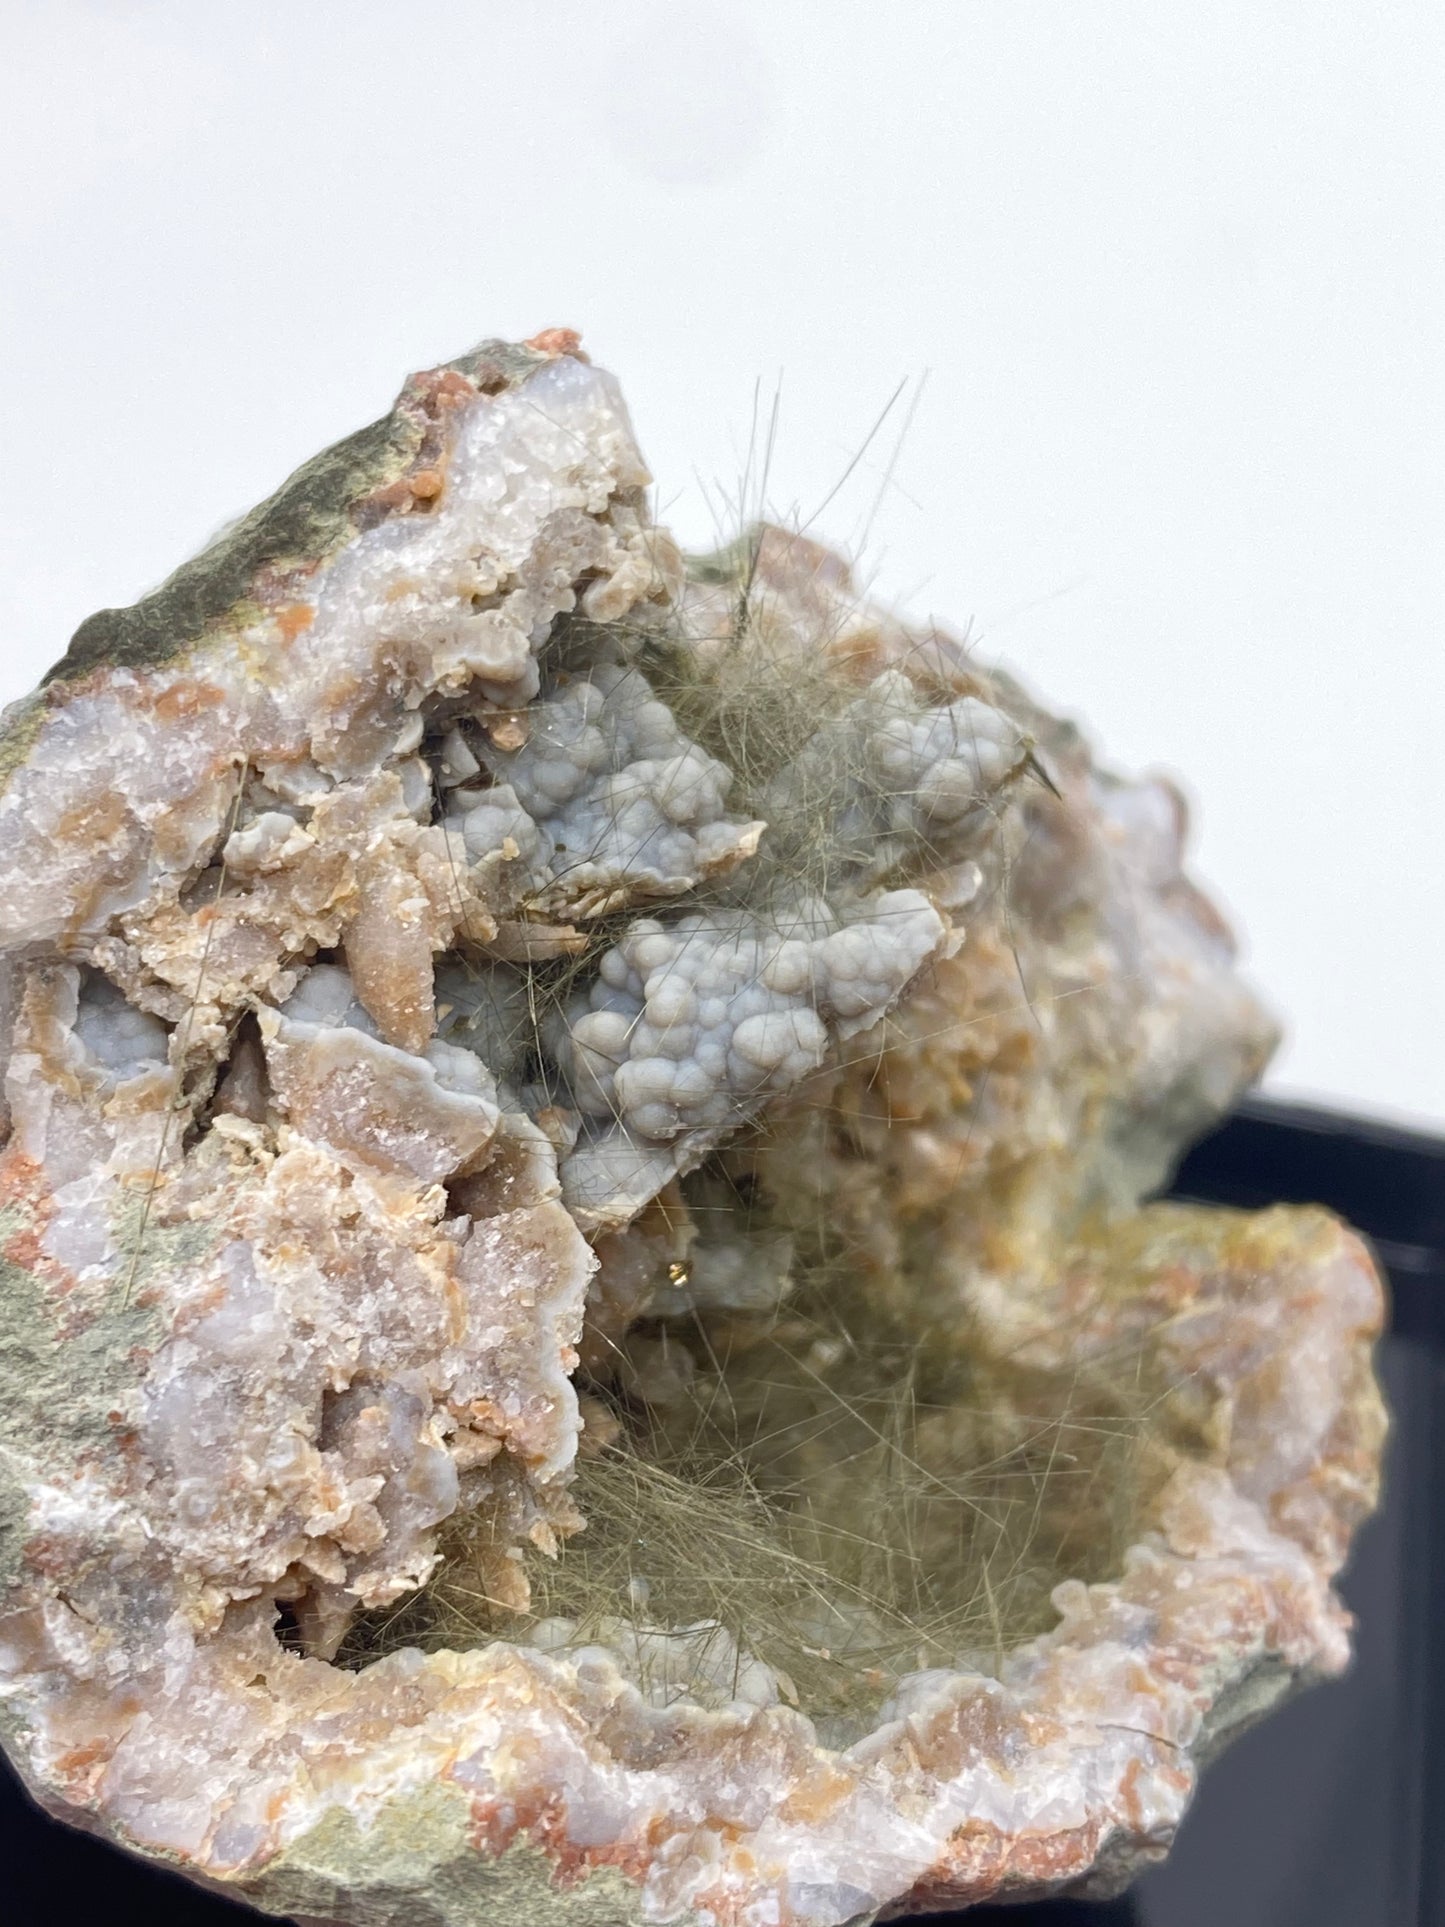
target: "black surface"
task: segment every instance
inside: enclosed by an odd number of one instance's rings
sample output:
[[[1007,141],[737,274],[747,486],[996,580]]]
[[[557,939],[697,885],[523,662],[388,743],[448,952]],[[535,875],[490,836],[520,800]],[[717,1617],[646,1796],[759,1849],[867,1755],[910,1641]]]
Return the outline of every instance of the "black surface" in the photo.
[[[1205,1781],[1168,1862],[1121,1901],[971,1909],[966,1915],[932,1916],[934,1927],[965,1918],[970,1927],[1385,1927],[1445,1927],[1445,1676],[1436,1642],[1445,1631],[1445,1402],[1445,1141],[1313,1109],[1252,1100],[1185,1160],[1175,1186],[1177,1196],[1252,1207],[1279,1201],[1327,1203],[1370,1236],[1389,1274],[1393,1300],[1392,1334],[1380,1358],[1395,1419],[1384,1506],[1364,1532],[1342,1589],[1360,1617],[1359,1661],[1345,1681],[1313,1690],[1244,1737]],[[261,1917],[47,1819],[26,1799],[6,1769],[0,1779],[0,1927],[66,1927],[93,1920],[107,1927],[240,1927]]]

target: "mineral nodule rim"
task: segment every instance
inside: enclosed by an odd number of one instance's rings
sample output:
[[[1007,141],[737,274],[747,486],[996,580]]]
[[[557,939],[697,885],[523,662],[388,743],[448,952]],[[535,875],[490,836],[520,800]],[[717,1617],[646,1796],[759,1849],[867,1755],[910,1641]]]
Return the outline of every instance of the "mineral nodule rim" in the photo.
[[[839,556],[761,522],[715,556],[688,561],[649,513],[646,472],[615,381],[553,329],[411,378],[387,418],[327,452],[134,609],[103,611],[0,733],[0,1013],[7,1137],[0,1161],[0,1705],[7,1750],[48,1807],[275,1911],[380,1927],[641,1921],[803,1927],[1062,1889],[1108,1893],[1167,1848],[1205,1756],[1300,1680],[1345,1666],[1349,1621],[1330,1584],[1374,1499],[1383,1416],[1369,1361],[1382,1293],[1361,1242],[1320,1210],[1233,1213],[1150,1203],[1180,1152],[1263,1067],[1274,1028],[1235,973],[1228,930],[1182,871],[1183,807],[1169,786],[1100,770],[1079,734],[949,636],[867,604]]]

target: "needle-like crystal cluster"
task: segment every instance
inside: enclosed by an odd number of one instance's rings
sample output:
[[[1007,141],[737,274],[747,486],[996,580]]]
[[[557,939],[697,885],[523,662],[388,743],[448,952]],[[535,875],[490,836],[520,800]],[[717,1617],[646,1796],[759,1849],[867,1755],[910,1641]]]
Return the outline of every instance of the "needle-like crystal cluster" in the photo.
[[[1381,1291],[1361,1244],[1322,1212],[1227,1213],[1140,1203],[1268,1056],[1272,1028],[1234,974],[1228,932],[1182,873],[1178,798],[1098,771],[1078,735],[939,631],[914,632],[860,599],[836,556],[772,528],[690,566],[648,514],[645,471],[616,386],[558,329],[412,378],[390,416],[323,455],[140,604],[96,616],[0,734],[0,1038],[8,1135],[0,1166],[0,1718],[9,1752],[46,1805],[275,1911],[378,1927],[647,1922],[812,1927],[1053,1889],[1108,1891],[1167,1846],[1206,1754],[1300,1679],[1345,1665],[1348,1620],[1330,1585],[1373,1494],[1383,1418],[1369,1363]],[[1123,1414],[1128,1383],[1129,1507],[1066,1480]],[[1035,1450],[1079,1412],[1079,1453]],[[459,1597],[473,1602],[467,1637],[439,1637]],[[907,1501],[888,1501],[879,1467],[908,1473]],[[1023,1505],[997,1469],[1030,1471]]]

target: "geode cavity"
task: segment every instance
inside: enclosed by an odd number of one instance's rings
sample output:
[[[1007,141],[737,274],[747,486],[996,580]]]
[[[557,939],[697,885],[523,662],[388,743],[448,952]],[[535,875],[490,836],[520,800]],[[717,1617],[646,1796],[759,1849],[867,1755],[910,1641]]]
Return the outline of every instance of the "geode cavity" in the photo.
[[[1383,1418],[1369,1363],[1381,1288],[1359,1240],[1317,1210],[1239,1214],[1140,1202],[1267,1059],[1273,1028],[1234,973],[1228,931],[1181,871],[1182,809],[1170,787],[1099,771],[1079,735],[937,630],[912,631],[859,599],[837,557],[774,528],[691,565],[648,514],[647,477],[614,380],[559,330],[412,378],[389,417],[329,451],[136,607],[96,615],[0,736],[0,976],[9,1136],[0,1164],[0,1661],[7,1750],[47,1807],[277,1912],[399,1927],[638,1921],[813,1927],[1055,1889],[1108,1892],[1168,1846],[1206,1755],[1298,1682],[1345,1666],[1348,1619],[1330,1584],[1373,1497]],[[587,1508],[622,1466],[639,1515]],[[866,1588],[849,1562],[863,1542],[888,1554]],[[869,1481],[902,1468],[914,1482],[898,1506]]]

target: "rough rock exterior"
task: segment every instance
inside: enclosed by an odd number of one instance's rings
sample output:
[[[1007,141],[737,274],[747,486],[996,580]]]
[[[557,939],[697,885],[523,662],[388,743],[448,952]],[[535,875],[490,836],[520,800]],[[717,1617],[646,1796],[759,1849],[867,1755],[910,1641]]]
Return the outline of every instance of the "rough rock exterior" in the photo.
[[[1374,1493],[1383,1418],[1368,1361],[1382,1294],[1359,1240],[1319,1211],[1232,1214],[1141,1203],[1183,1147],[1263,1065],[1272,1029],[1233,973],[1228,933],[1181,872],[1182,810],[1168,786],[1099,772],[1077,735],[939,633],[913,633],[859,602],[837,558],[775,530],[754,535],[743,574],[719,559],[690,572],[646,508],[644,470],[615,383],[556,330],[523,347],[494,344],[409,382],[390,417],[323,456],[143,603],[94,617],[0,737],[0,965],[9,1137],[0,1166],[0,1662],[6,1747],[48,1807],[277,1912],[387,1927],[548,1921],[816,1927],[1061,1888],[1108,1892],[1168,1846],[1205,1758],[1298,1682],[1345,1666],[1349,1622],[1330,1585]],[[645,1208],[763,1117],[783,1121],[758,1154],[768,1184],[847,1225],[878,1298],[907,1291],[900,1249],[926,1237],[929,1289],[901,1310],[934,1342],[1061,1387],[1126,1345],[1152,1390],[1155,1480],[1117,1574],[1057,1585],[1055,1624],[1004,1653],[892,1679],[864,1731],[824,1737],[765,1665],[732,1665],[733,1696],[646,1691],[631,1647],[494,1640],[469,1651],[397,1651],[358,1671],[332,1663],[353,1614],[403,1600],[435,1567],[438,1526],[464,1508],[488,1521],[488,1597],[525,1604],[525,1564],[584,1527],[570,1490],[580,1432],[577,1360],[646,1309]],[[701,664],[735,638],[740,609],[778,659],[828,657],[852,692],[827,737],[804,743],[739,808],[733,769],[690,735],[648,679],[649,648],[679,635]],[[692,1265],[688,1305],[767,1303],[789,1262],[786,1241]],[[785,880],[822,836],[827,878],[759,899],[745,881],[776,850]],[[527,986],[572,959],[576,981],[529,1036]],[[819,828],[807,802],[845,766],[853,787]]]

